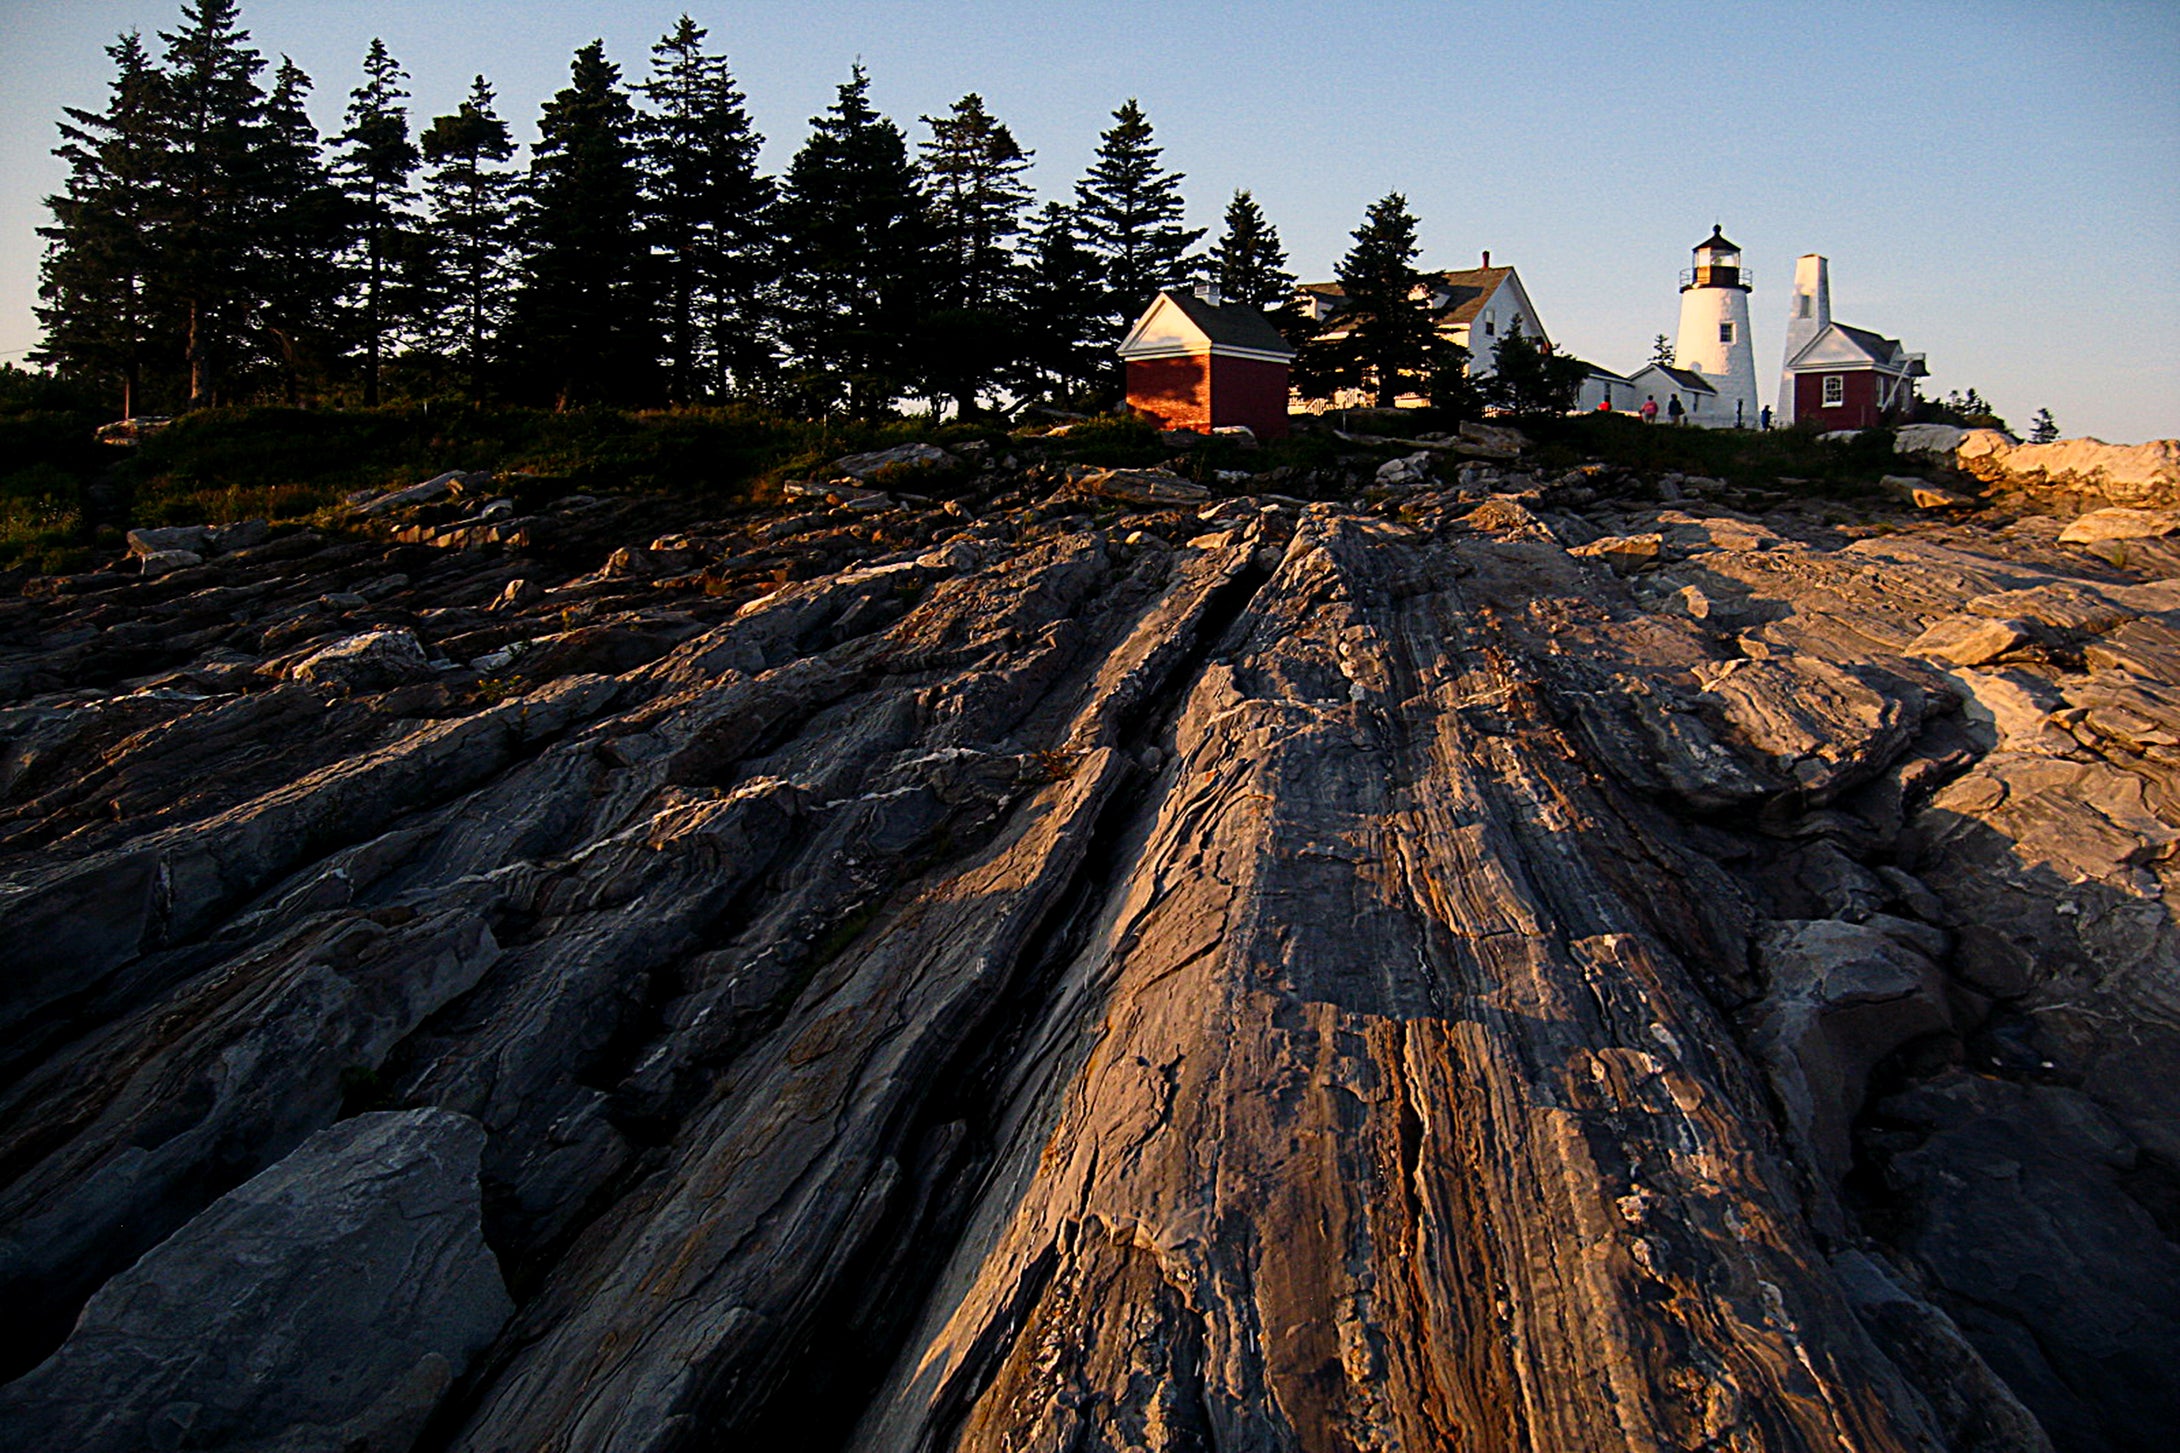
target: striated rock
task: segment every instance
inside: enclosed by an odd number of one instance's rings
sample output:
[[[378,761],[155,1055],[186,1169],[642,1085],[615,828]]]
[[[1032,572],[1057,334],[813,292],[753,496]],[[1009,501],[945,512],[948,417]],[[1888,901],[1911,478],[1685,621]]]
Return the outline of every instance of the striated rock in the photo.
[[[372,631],[346,638],[313,653],[294,665],[290,674],[297,680],[354,691],[381,691],[428,674],[430,668],[425,649],[411,630],[396,629]]]
[[[93,1296],[64,1346],[35,1370],[0,1390],[0,1439],[12,1447],[136,1453],[144,1448],[321,1449],[357,1453],[399,1453],[410,1448],[432,1412],[514,1310],[483,1237],[478,1166],[485,1133],[469,1118],[428,1108],[359,1116],[317,1134],[274,1166],[222,1197]]]
[[[1435,468],[1431,453],[1426,449],[1379,465],[1375,472],[1375,481],[1380,487],[1399,488],[1426,483],[1433,479]]]
[[[958,466],[961,461],[941,447],[918,442],[878,451],[844,457],[835,461],[833,467],[843,474],[861,480],[867,480],[884,474],[903,473],[921,470],[948,470]]]
[[[1885,475],[1879,481],[1880,488],[1894,497],[1919,509],[1936,510],[1970,508],[1979,503],[1973,496],[1916,477]]]
[[[199,558],[209,550],[210,529],[203,526],[180,526],[164,528],[141,528],[129,530],[126,538],[130,553],[140,557],[177,552],[185,552]]]
[[[985,449],[956,502],[815,484],[791,506],[702,520],[674,501],[541,502],[535,537],[447,544],[293,531],[162,579],[116,570],[37,585],[0,612],[0,930],[17,949],[0,984],[0,1360],[29,1375],[186,1225],[326,1133],[388,1109],[478,1126],[482,1228],[521,1304],[488,1347],[308,1426],[409,1429],[433,1449],[1387,1448],[1941,1450],[2139,1447],[2170,1423],[2172,1207],[2180,1204],[2180,942],[2170,914],[2180,853],[2180,594],[2143,540],[2115,560],[2062,544],[2051,516],[1824,518],[1695,480],[1662,507],[1640,483],[1476,468],[1374,505],[1213,491],[1161,471],[1027,470]],[[404,636],[405,684],[327,691],[296,672],[375,632]],[[316,1407],[324,1386],[273,1358],[251,1407]],[[394,1310],[454,1285],[419,1274]]]

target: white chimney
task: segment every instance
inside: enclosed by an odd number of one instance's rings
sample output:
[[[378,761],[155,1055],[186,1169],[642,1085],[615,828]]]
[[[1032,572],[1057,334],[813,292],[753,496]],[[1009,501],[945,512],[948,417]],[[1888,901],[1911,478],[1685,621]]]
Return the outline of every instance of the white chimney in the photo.
[[[1782,376],[1775,417],[1781,425],[1793,423],[1795,405],[1793,376],[1785,372],[1785,365],[1831,323],[1831,310],[1829,287],[1828,261],[1824,256],[1812,253],[1801,256],[1796,261],[1782,366]]]
[[[1204,281],[1197,284],[1194,290],[1196,296],[1214,306],[1221,306],[1221,297],[1219,287],[1215,281]]]

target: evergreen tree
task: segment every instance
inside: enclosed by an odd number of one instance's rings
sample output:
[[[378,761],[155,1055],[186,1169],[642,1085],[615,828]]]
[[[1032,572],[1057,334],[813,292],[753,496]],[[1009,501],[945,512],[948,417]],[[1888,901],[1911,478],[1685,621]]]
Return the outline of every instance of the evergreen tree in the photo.
[[[642,124],[649,228],[664,315],[669,396],[679,403],[726,392],[730,386],[753,389],[769,369],[771,353],[766,327],[767,293],[777,271],[768,232],[775,185],[756,170],[762,138],[755,132],[725,58],[705,54],[702,43],[708,33],[685,14],[654,48],[652,76],[640,88],[653,108]]]
[[[1033,197],[1024,179],[1031,157],[986,109],[980,96],[971,93],[957,102],[946,117],[923,117],[933,136],[921,148],[939,261],[932,282],[938,307],[925,323],[922,356],[929,390],[953,398],[961,415],[975,411],[980,394],[1019,372],[1026,340],[1020,321],[1021,268],[1013,248]]]
[[[320,137],[305,107],[312,81],[289,58],[283,57],[267,104],[264,137],[257,154],[259,216],[252,261],[252,288],[257,322],[273,340],[275,361],[286,402],[297,403],[302,374],[317,371],[337,346],[340,326],[336,285],[337,262],[346,242],[345,203],[324,162]]]
[[[1163,172],[1150,124],[1132,97],[1113,113],[1115,125],[1102,134],[1096,160],[1075,189],[1085,238],[1104,266],[1108,320],[1116,337],[1140,315],[1159,290],[1180,284],[1188,274],[1187,252],[1206,232],[1181,226],[1185,214],[1179,188],[1184,174]]]
[[[1545,339],[1527,337],[1517,316],[1495,352],[1494,372],[1482,382],[1481,391],[1486,402],[1516,413],[1559,414],[1571,411],[1590,366],[1571,355],[1556,352]]]
[[[1296,279],[1287,269],[1287,255],[1275,230],[1248,189],[1236,190],[1224,214],[1224,230],[1209,256],[1208,275],[1226,301],[1240,303],[1272,314],[1292,308]]]
[[[1071,208],[1051,202],[1041,212],[1029,236],[1023,307],[1030,373],[1024,385],[1069,403],[1093,403],[1100,385],[1110,382],[1109,328],[1103,302],[1103,265],[1082,240],[1079,221]]]
[[[1671,339],[1664,333],[1654,335],[1648,364],[1670,367],[1674,365],[1675,348]]]
[[[161,353],[155,340],[159,325],[148,287],[156,256],[147,243],[151,219],[161,195],[162,145],[158,130],[166,110],[162,79],[135,32],[123,34],[107,52],[118,68],[103,113],[68,108],[59,129],[64,143],[53,153],[70,165],[62,192],[46,200],[55,222],[38,230],[45,241],[38,312],[45,339],[32,358],[64,376],[117,391],[124,417],[131,417],[145,400],[145,367]]]
[[[505,316],[511,196],[516,177],[502,168],[515,152],[509,128],[494,110],[494,95],[483,75],[476,76],[469,96],[454,113],[436,117],[420,139],[421,154],[431,167],[424,185],[434,283],[426,309],[442,342],[438,350],[462,366],[472,399],[480,399],[493,345]]]
[[[1344,306],[1304,348],[1296,370],[1307,395],[1320,398],[1344,387],[1371,390],[1378,407],[1391,407],[1402,393],[1426,391],[1434,374],[1444,369],[1443,345],[1421,293],[1425,279],[1417,267],[1416,219],[1409,213],[1404,195],[1394,192],[1372,205],[1335,274],[1344,292]]]
[[[635,402],[653,397],[657,336],[646,284],[646,250],[640,227],[641,206],[635,110],[599,40],[575,53],[570,84],[543,107],[521,222],[525,253],[510,325],[511,344],[532,390],[565,406],[598,402]]]
[[[258,210],[258,159],[265,128],[265,98],[255,79],[265,65],[240,27],[235,0],[194,0],[183,7],[181,28],[159,34],[166,45],[163,86],[161,202],[144,227],[159,264],[150,280],[179,313],[191,405],[219,402],[225,368],[240,358],[250,300],[246,286]]]
[[[868,104],[868,76],[858,63],[828,112],[812,120],[813,132],[791,163],[779,209],[787,332],[800,369],[806,402],[817,407],[843,406],[861,418],[884,415],[914,377],[931,236],[926,203],[902,133]]]
[[[2033,417],[2029,437],[2029,443],[2042,444],[2055,442],[2059,437],[2059,428],[2049,408],[2040,408]]]
[[[379,403],[381,370],[388,335],[401,312],[393,285],[411,242],[409,207],[413,200],[411,179],[421,159],[410,137],[403,84],[408,78],[377,37],[371,41],[363,65],[365,81],[353,91],[340,141],[345,149],[341,164],[343,182],[355,213],[359,279],[362,292],[360,326],[364,349],[364,405],[371,408]]]

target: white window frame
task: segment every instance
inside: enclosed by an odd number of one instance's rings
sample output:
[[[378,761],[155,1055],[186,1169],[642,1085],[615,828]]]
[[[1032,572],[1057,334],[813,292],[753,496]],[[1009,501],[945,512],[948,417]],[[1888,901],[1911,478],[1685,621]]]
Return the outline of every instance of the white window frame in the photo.
[[[1732,320],[1722,320],[1719,326],[1720,332],[1719,342],[1731,346],[1735,341],[1734,332],[1735,326]]]
[[[1823,376],[1822,393],[1822,407],[1839,407],[1845,404],[1845,377],[1842,373]]]

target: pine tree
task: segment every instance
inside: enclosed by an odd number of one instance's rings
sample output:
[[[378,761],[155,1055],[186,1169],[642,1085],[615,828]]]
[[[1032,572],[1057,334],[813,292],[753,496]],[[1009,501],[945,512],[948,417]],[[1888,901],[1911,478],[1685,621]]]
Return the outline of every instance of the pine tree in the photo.
[[[1103,263],[1082,241],[1079,219],[1071,209],[1059,203],[1047,203],[1029,236],[1023,306],[1031,376],[1024,384],[1069,403],[1094,403],[1101,384],[1110,383],[1109,329],[1103,303]]]
[[[340,141],[345,150],[341,163],[342,179],[355,213],[361,300],[359,325],[364,347],[363,403],[370,408],[379,403],[381,373],[387,338],[402,312],[394,282],[413,238],[410,208],[414,198],[411,180],[421,158],[410,137],[403,84],[408,77],[378,38],[372,39],[363,64],[365,81],[353,91]]]
[[[901,130],[870,107],[868,76],[857,63],[830,110],[812,120],[812,133],[790,165],[778,213],[784,258],[785,323],[809,406],[844,407],[861,418],[887,413],[915,375],[918,326],[922,319],[931,231],[925,200]]]
[[[2059,437],[2059,428],[2049,408],[2040,408],[2032,419],[2029,437],[2029,443],[2042,444],[2055,442]]]
[[[1180,284],[1188,274],[1187,253],[1206,232],[1181,226],[1185,212],[1179,188],[1185,174],[1163,172],[1150,124],[1132,97],[1113,113],[1115,125],[1101,134],[1099,150],[1091,169],[1075,188],[1086,242],[1104,265],[1107,315],[1115,337],[1138,317],[1160,290]]]
[[[235,0],[198,0],[184,5],[180,30],[159,33],[166,46],[163,86],[161,203],[144,227],[159,264],[150,280],[180,315],[192,406],[218,402],[226,366],[240,358],[249,303],[247,280],[257,214],[257,160],[264,133],[265,98],[255,79],[265,65],[240,27]]]
[[[1018,372],[1027,342],[1020,321],[1021,268],[1013,247],[1033,197],[1024,177],[1031,157],[986,109],[980,96],[972,93],[958,100],[946,117],[923,117],[933,136],[921,148],[939,261],[932,289],[939,306],[925,322],[923,357],[930,391],[952,397],[963,416],[974,411],[980,394]]]
[[[578,50],[571,66],[571,83],[543,107],[521,221],[524,256],[509,329],[512,348],[533,391],[564,406],[601,402],[637,402],[655,397],[657,334],[648,288],[634,108],[599,40]]]
[[[1674,364],[1675,348],[1671,339],[1664,333],[1654,335],[1648,364],[1670,367]]]
[[[772,362],[766,324],[768,294],[776,269],[768,231],[775,184],[756,170],[762,138],[755,132],[725,58],[706,54],[702,44],[708,33],[685,14],[653,50],[652,74],[640,89],[653,107],[642,127],[650,237],[664,316],[669,396],[678,402],[757,386]]]
[[[64,376],[117,390],[124,418],[145,402],[145,367],[159,355],[155,339],[160,323],[148,292],[157,254],[147,245],[150,220],[160,197],[163,150],[157,130],[166,109],[162,79],[135,32],[129,32],[106,51],[118,68],[103,113],[69,108],[59,128],[64,142],[53,153],[70,165],[64,191],[46,200],[55,222],[38,230],[47,243],[41,269],[39,318],[45,339],[32,358]]]
[[[255,320],[274,341],[275,363],[287,403],[298,403],[302,374],[317,369],[336,348],[340,329],[337,290],[332,282],[346,239],[346,206],[325,165],[320,137],[304,106],[313,83],[289,58],[283,57],[267,104],[264,136],[256,157],[258,219],[251,266]]]
[[[420,139],[420,150],[431,168],[424,185],[434,283],[425,309],[438,336],[447,340],[438,350],[462,365],[472,399],[480,399],[493,345],[505,314],[511,198],[516,178],[503,167],[515,151],[509,128],[494,110],[494,94],[483,75],[477,75],[469,96],[454,113],[436,117]]]
[[[1224,300],[1274,313],[1292,308],[1296,279],[1287,269],[1287,255],[1275,230],[1248,189],[1236,190],[1226,209],[1223,233],[1209,255],[1208,273]]]
[[[1545,339],[1527,337],[1517,316],[1497,347],[1492,374],[1482,382],[1481,393],[1486,402],[1515,413],[1560,414],[1571,410],[1590,367],[1572,355],[1556,352]]]
[[[1404,195],[1394,192],[1372,205],[1335,274],[1344,292],[1344,306],[1305,348],[1296,368],[1308,394],[1321,397],[1341,388],[1370,389],[1378,407],[1391,407],[1402,393],[1427,389],[1432,374],[1442,368],[1439,337],[1424,300],[1416,296],[1425,279],[1415,265],[1419,252],[1416,219],[1409,213]]]

